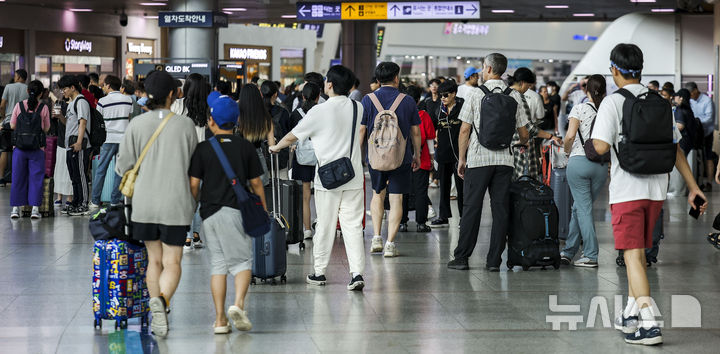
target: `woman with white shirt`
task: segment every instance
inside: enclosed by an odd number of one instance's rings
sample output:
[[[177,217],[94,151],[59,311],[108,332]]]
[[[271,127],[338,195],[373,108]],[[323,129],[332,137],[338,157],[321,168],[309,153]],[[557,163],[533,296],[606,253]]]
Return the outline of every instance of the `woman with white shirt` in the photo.
[[[569,114],[569,126],[564,143],[565,152],[570,154],[567,170],[568,183],[574,199],[568,237],[564,248],[561,253],[561,263],[570,265],[579,247],[581,236],[583,241],[583,256],[573,263],[577,267],[598,268],[598,246],[593,217],[593,203],[601,190],[605,185],[608,173],[607,165],[590,161],[586,156],[580,139],[575,136],[579,134],[584,142],[591,137],[597,110],[606,94],[606,82],[604,77],[600,75],[593,75],[588,79],[587,86],[589,101],[575,106]]]

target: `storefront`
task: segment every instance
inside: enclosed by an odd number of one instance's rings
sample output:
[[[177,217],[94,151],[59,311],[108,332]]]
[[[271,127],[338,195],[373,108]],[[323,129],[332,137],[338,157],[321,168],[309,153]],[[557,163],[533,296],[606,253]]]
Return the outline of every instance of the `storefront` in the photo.
[[[272,47],[237,44],[224,44],[224,50],[225,54],[224,56],[225,60],[232,61],[245,61],[245,72],[249,80],[258,75],[259,79],[269,80],[272,75]]]
[[[0,29],[0,85],[7,85],[14,76],[14,71],[22,67],[22,56],[24,44],[23,32],[18,30],[4,29]]]
[[[123,69],[124,77],[131,79],[134,77],[134,59],[145,59],[154,58],[156,55],[155,40],[150,39],[130,38],[126,38],[125,53],[125,61]]]
[[[36,34],[36,50],[35,67],[36,79],[42,81],[44,85],[49,86],[51,82],[57,82],[64,74],[85,74],[89,73],[108,74],[117,74],[118,48],[118,37],[84,35],[52,32],[38,32]]]

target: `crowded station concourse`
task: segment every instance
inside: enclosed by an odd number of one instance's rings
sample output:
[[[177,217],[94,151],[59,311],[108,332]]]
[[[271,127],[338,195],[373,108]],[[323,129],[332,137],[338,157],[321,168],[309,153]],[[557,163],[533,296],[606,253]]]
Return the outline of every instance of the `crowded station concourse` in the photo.
[[[241,0],[85,1],[0,0],[0,320],[0,353],[322,353],[413,352],[525,353],[624,352],[716,353],[720,338],[720,275],[720,192],[717,49],[720,45],[720,1],[631,0],[544,2],[538,1],[262,2]]]

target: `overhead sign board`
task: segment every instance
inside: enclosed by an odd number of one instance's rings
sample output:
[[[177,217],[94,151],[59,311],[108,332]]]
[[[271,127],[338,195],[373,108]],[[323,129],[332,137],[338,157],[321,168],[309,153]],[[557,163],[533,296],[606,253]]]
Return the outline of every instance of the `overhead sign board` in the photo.
[[[435,20],[450,19],[471,20],[480,18],[480,1],[432,1],[428,2],[335,2],[331,3],[311,2],[297,2],[297,20],[314,21],[359,20]]]
[[[222,13],[217,13],[206,11],[202,11],[198,12],[158,12],[158,27],[228,27],[228,18],[226,14]]]

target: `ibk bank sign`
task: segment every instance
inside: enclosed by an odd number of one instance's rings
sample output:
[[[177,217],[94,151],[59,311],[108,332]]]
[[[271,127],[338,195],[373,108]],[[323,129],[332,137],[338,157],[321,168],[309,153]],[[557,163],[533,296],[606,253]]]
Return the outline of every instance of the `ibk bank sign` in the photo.
[[[82,40],[77,40],[69,38],[65,39],[64,47],[66,52],[77,52],[81,53],[84,52],[88,52],[88,53],[92,52],[92,48],[93,44],[92,41]]]

